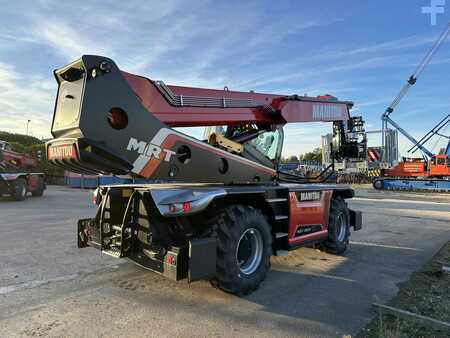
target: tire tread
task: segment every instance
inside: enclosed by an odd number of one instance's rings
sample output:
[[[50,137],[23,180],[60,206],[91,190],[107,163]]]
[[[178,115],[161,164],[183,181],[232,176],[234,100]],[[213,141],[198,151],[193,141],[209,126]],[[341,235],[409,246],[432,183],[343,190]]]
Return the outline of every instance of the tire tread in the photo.
[[[217,251],[216,276],[211,281],[212,285],[228,292],[239,295],[246,295],[256,290],[265,278],[268,270],[270,269],[270,259],[272,247],[272,238],[266,217],[258,210],[250,206],[237,204],[215,210],[209,222],[212,229],[212,235],[217,238]],[[249,223],[251,227],[261,224],[260,231],[267,231],[263,236],[264,245],[263,254],[263,258],[260,266],[256,272],[249,277],[245,277],[245,279],[236,273],[235,250],[232,244],[238,242],[243,230]]]

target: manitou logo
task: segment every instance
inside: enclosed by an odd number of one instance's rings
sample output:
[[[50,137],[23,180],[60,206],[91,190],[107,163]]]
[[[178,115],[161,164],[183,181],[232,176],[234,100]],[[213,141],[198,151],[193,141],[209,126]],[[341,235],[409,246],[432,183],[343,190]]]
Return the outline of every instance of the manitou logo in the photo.
[[[143,141],[139,141],[134,138],[130,138],[127,148],[127,150],[132,151],[137,151],[141,155],[145,156],[149,158],[153,157],[159,160],[163,160],[169,162],[171,158],[177,152],[168,149],[164,149],[157,145]]]
[[[315,201],[320,200],[321,196],[321,192],[317,191],[314,191],[310,192],[301,192],[299,196],[299,200],[302,201]]]
[[[76,157],[76,153],[75,150],[74,145],[57,145],[55,146],[50,146],[48,149],[48,159],[53,159],[58,158],[56,159],[63,158],[72,158]]]
[[[315,120],[324,120],[341,119],[343,114],[342,113],[342,107],[338,105],[332,105],[315,104],[313,107],[312,118]]]

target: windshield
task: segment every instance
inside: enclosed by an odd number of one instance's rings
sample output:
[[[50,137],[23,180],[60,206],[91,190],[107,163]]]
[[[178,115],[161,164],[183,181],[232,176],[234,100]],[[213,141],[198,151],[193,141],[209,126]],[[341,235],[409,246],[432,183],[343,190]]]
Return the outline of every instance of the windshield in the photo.
[[[281,151],[282,140],[281,129],[276,129],[278,130],[263,133],[256,138],[248,142],[255,147],[259,151],[269,159],[273,161],[278,158],[278,156]]]
[[[253,138],[248,141],[244,141],[241,143],[249,145],[263,155],[272,162],[276,160],[280,157],[282,149],[283,141],[283,131],[282,127],[279,127],[273,131],[266,131]],[[236,127],[224,126],[214,126],[210,127],[206,127],[203,135],[203,139],[208,140],[210,135],[213,133],[219,134],[228,138],[233,139],[237,134],[242,133],[241,135],[246,133],[245,128],[237,129]]]

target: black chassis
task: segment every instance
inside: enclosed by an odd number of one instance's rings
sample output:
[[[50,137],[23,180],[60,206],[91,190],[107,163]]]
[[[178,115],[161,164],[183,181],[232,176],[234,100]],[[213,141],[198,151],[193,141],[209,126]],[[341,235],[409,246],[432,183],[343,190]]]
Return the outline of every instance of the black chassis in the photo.
[[[239,203],[251,205],[259,209],[268,217],[274,239],[273,249],[275,254],[280,250],[291,250],[298,247],[289,247],[288,240],[289,212],[289,191],[314,191],[333,190],[333,197],[350,198],[354,196],[353,190],[346,186],[319,184],[284,184],[248,185],[173,184],[165,184],[100,186],[95,192],[98,206],[95,218],[78,220],[77,240],[79,248],[91,246],[100,250],[104,253],[118,258],[125,257],[139,265],[175,280],[187,278],[192,281],[214,277],[216,269],[216,240],[207,225],[208,216],[218,206]],[[361,229],[361,212],[350,210],[351,226],[356,230]]]

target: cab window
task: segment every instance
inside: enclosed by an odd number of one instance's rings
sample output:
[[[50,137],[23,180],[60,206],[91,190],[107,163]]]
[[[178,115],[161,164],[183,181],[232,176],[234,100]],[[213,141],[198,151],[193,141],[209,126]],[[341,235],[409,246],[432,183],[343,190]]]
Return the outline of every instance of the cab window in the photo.
[[[277,159],[281,151],[282,145],[282,137],[283,137],[281,128],[274,131],[266,132],[249,142],[252,145],[267,158],[273,161],[273,160]]]

